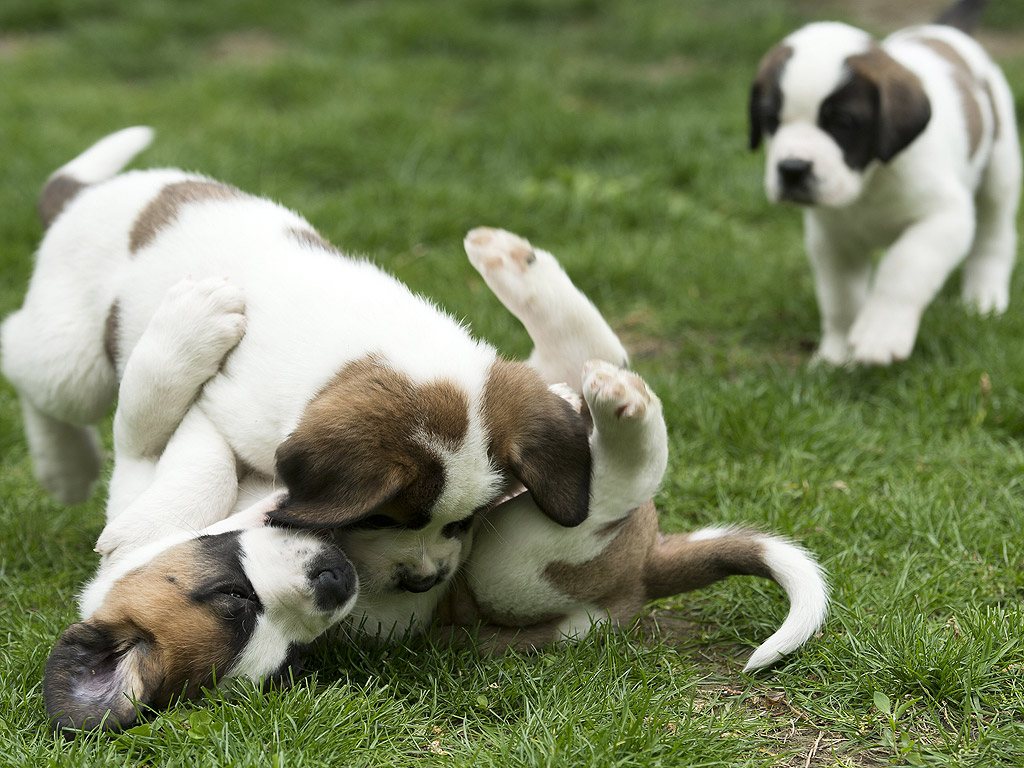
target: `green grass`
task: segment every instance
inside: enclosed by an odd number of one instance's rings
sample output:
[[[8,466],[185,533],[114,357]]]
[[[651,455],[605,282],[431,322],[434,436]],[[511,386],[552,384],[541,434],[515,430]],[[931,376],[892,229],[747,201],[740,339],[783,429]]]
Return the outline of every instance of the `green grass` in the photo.
[[[47,729],[41,696],[42,665],[59,632],[75,618],[74,594],[96,564],[91,547],[102,526],[102,491],[83,507],[68,510],[45,498],[31,477],[14,392],[0,382],[0,760],[10,765],[549,766],[1019,766],[1024,764],[1024,284],[1018,276],[1007,317],[981,320],[962,311],[951,285],[928,311],[914,357],[894,369],[848,372],[807,369],[818,319],[796,212],[768,206],[761,192],[761,156],[746,152],[747,85],[762,51],[816,12],[815,4],[756,0],[487,0],[357,2],[5,0],[0,9],[0,315],[19,306],[40,232],[34,199],[47,174],[101,135],[129,124],[153,124],[159,137],[141,164],[185,166],[278,199],[306,214],[331,241],[372,258],[461,316],[510,355],[526,353],[529,341],[465,261],[460,239],[471,225],[502,225],[553,251],[629,342],[635,363],[665,402],[672,443],[669,472],[658,498],[666,530],[740,521],[793,535],[819,554],[835,582],[835,609],[819,637],[777,669],[751,677],[739,672],[746,654],[780,623],[786,601],[770,583],[737,579],[651,607],[652,616],[626,634],[593,637],[579,647],[489,660],[420,643],[385,651],[324,644],[309,662],[312,672],[287,691],[237,690],[173,709],[122,736],[55,741]],[[1024,6],[1006,1],[993,14],[1002,62],[1017,93],[1024,94]]]

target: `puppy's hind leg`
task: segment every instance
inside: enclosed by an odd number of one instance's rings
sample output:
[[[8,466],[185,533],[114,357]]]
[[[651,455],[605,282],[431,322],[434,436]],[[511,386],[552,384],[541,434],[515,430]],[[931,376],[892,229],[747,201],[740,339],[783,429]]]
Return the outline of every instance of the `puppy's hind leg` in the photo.
[[[628,365],[628,355],[620,341],[596,308],[573,283],[551,253],[533,247],[525,239],[503,230],[480,226],[467,234],[464,244],[469,259],[496,296],[523,325],[533,341],[535,348],[528,361],[550,384],[564,382],[580,392],[580,372],[588,359],[600,359],[624,366]]]
[[[24,397],[20,397],[24,428],[29,447],[35,477],[45,490],[63,503],[70,505],[82,503],[90,497],[94,483],[99,476],[102,466],[102,453],[98,433],[95,427],[74,425],[49,416]]]

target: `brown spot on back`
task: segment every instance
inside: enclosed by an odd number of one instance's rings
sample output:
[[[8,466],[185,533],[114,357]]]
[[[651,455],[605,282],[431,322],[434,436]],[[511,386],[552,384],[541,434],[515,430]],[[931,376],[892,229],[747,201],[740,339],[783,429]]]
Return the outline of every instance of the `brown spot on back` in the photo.
[[[336,254],[339,253],[338,249],[314,230],[295,227],[289,227],[286,231],[287,235],[294,241],[303,246]]]
[[[162,230],[172,224],[178,216],[181,209],[187,205],[211,200],[224,201],[243,196],[242,192],[233,187],[216,182],[200,180],[186,180],[166,185],[148,205],[144,208],[135,221],[129,234],[129,251],[134,254],[152,242]]]
[[[105,322],[103,340],[103,347],[107,359],[115,370],[117,369],[119,353],[120,331],[120,312],[119,303],[116,299],[110,307]]]
[[[954,47],[942,40],[922,36],[916,38],[919,43],[929,48],[951,65],[953,81],[960,95],[969,141],[969,156],[973,157],[981,142],[983,134],[983,117],[976,93],[978,86],[977,80],[968,63]],[[993,103],[993,116],[995,112]]]
[[[445,487],[444,466],[429,446],[435,440],[454,450],[463,442],[469,423],[467,395],[453,383],[442,380],[418,385],[374,355],[347,364],[309,403],[298,426],[277,450],[277,471],[289,489],[289,501],[273,517],[297,525],[334,526],[353,524],[386,504],[388,514],[404,525],[423,522]]]
[[[42,190],[37,206],[39,216],[44,226],[48,228],[67,205],[86,185],[68,176],[58,175],[49,179]]]

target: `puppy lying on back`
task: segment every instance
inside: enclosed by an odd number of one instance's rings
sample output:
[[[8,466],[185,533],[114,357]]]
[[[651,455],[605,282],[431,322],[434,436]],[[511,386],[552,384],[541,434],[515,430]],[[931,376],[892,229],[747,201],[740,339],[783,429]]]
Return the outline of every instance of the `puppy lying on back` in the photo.
[[[983,313],[1002,313],[1008,306],[1010,277],[1016,254],[1015,218],[1020,194],[1021,164],[1013,97],[1002,72],[967,33],[977,21],[984,1],[962,0],[936,24],[905,29],[877,44],[866,32],[840,23],[815,23],[798,30],[769,51],[762,60],[750,97],[750,147],[766,143],[765,187],[770,200],[803,204],[806,246],[814,273],[823,334],[816,357],[832,364],[857,363],[887,365],[911,355],[922,314],[953,270],[963,262],[963,301]],[[885,250],[876,270],[872,270],[873,251]]]
[[[494,651],[510,646],[530,648],[583,637],[596,625],[630,623],[649,601],[703,587],[732,575],[754,575],[775,580],[786,592],[792,605],[785,623],[750,657],[745,670],[763,668],[804,643],[819,627],[827,612],[828,594],[820,568],[804,550],[779,537],[737,528],[707,528],[688,534],[661,534],[652,500],[667,464],[667,435],[660,402],[639,377],[611,363],[589,358],[600,357],[626,364],[626,351],[596,309],[574,286],[552,255],[507,232],[481,228],[470,233],[465,244],[469,258],[501,301],[524,325],[536,346],[529,361],[549,383],[565,381],[582,394],[591,418],[592,494],[587,521],[571,530],[549,524],[526,492],[486,512],[476,526],[474,544],[458,582],[441,610],[442,623],[478,627],[478,638]]]

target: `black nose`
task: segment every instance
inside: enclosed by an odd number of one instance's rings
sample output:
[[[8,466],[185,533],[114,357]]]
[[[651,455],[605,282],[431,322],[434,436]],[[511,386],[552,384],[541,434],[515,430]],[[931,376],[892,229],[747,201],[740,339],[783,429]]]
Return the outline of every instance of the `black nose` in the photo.
[[[778,162],[778,168],[779,176],[784,187],[793,188],[805,187],[810,179],[811,175],[812,165],[810,161],[794,158],[789,158]]]
[[[439,583],[444,577],[444,571],[438,571],[426,576],[414,575],[406,572],[400,573],[398,585],[403,590],[414,593],[420,593],[427,592]]]
[[[353,568],[346,558],[331,558],[319,558],[307,568],[307,575],[312,585],[314,602],[318,609],[326,612],[335,610],[343,606],[356,594],[356,576]]]

